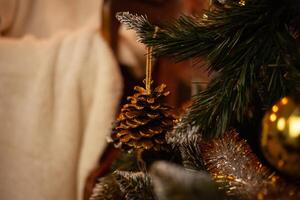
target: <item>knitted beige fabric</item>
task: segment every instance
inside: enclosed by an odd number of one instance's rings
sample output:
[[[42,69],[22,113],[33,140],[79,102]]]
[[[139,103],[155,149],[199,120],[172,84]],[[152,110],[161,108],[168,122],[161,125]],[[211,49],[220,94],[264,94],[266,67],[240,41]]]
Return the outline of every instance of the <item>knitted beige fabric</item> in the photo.
[[[106,144],[106,136],[110,133],[111,123],[114,118],[121,92],[122,82],[116,61],[107,45],[99,35],[98,26],[99,2],[95,0],[0,0],[1,33],[0,44],[0,199],[7,200],[69,200],[82,199],[84,183],[88,174],[95,165]]]

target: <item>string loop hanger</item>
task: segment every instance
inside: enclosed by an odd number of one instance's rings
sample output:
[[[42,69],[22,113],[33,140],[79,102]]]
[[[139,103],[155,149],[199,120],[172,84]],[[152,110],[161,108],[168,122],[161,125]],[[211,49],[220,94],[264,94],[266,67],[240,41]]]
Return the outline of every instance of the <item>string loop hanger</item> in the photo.
[[[153,60],[153,47],[151,46],[152,47],[147,47],[147,51],[146,64],[146,71],[145,86],[147,94],[151,94],[151,90],[152,76]],[[156,38],[157,33],[159,30],[159,28],[157,27],[155,27],[155,31],[153,37],[154,38]]]

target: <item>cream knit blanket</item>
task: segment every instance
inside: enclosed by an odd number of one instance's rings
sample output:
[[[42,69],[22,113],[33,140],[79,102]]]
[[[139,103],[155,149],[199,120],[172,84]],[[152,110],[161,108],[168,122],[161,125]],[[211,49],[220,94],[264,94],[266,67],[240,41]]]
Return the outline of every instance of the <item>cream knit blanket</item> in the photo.
[[[110,132],[111,123],[114,118],[121,92],[122,82],[117,64],[109,48],[99,35],[97,20],[88,21],[84,17],[92,19],[91,12],[97,19],[99,11],[100,2],[93,0],[0,0],[0,15],[1,19],[0,30],[3,34],[0,38],[0,200],[69,200],[82,199],[83,188],[87,175],[96,164],[99,157],[105,146],[107,136]]]

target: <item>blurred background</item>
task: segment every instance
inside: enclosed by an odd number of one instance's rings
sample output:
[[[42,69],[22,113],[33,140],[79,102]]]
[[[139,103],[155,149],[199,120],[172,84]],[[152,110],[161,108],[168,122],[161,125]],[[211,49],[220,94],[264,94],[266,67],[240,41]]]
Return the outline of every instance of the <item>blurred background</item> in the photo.
[[[63,199],[87,199],[97,178],[104,175],[107,167],[117,155],[117,151],[107,145],[107,137],[110,133],[112,123],[121,104],[125,102],[127,96],[132,94],[134,85],[141,85],[145,75],[146,48],[138,42],[134,32],[126,30],[115,18],[115,13],[128,11],[134,14],[147,15],[153,24],[165,23],[184,14],[201,15],[202,11],[209,8],[209,0],[44,0],[0,0],[0,131],[0,199]],[[160,58],[155,60],[153,73],[154,83],[165,83],[171,93],[166,100],[168,104],[177,109],[177,113],[181,113],[188,104],[192,93],[204,87],[210,81],[207,72],[192,65],[192,61],[176,63],[172,60]]]

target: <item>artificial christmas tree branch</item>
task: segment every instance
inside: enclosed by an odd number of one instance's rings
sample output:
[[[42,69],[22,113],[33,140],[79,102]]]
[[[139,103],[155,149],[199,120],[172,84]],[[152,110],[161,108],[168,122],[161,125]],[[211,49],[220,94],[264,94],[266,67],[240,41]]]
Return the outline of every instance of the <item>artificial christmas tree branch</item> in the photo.
[[[119,20],[138,33],[140,40],[153,50],[154,55],[174,57],[178,60],[193,59],[206,61],[209,70],[217,73],[206,89],[195,96],[193,104],[186,116],[180,119],[173,130],[174,122],[167,113],[165,108],[158,98],[168,95],[164,91],[164,85],[151,92],[150,67],[147,71],[146,88],[137,87],[134,95],[129,98],[130,103],[124,106],[112,134],[112,138],[117,146],[146,153],[153,149],[160,154],[164,148],[168,147],[165,152],[169,161],[175,155],[184,168],[165,163],[154,163],[149,172],[147,167],[138,172],[122,171],[118,170],[111,175],[100,180],[94,191],[93,199],[105,196],[112,198],[110,188],[125,199],[214,199],[300,199],[299,185],[300,113],[300,104],[293,100],[294,96],[281,98],[276,104],[272,103],[282,96],[300,92],[300,66],[299,29],[296,22],[299,20],[300,2],[295,0],[282,1],[276,0],[215,0],[214,8],[202,17],[189,17],[185,16],[159,27],[159,32],[145,17],[125,13],[117,15]],[[263,110],[271,106],[264,115],[260,143],[262,152],[271,166],[255,155],[248,144],[232,127],[247,126],[250,122],[248,133],[254,132]],[[227,194],[219,198],[208,174],[202,170],[209,172],[218,188]],[[141,161],[149,156],[140,156]],[[151,156],[151,162],[156,159]]]
[[[117,18],[131,29],[135,29],[142,43],[153,47],[153,51],[156,56],[164,56],[175,57],[177,61],[189,59],[205,59],[209,70],[219,72],[217,77],[211,82],[207,89],[194,96],[194,102],[188,114],[182,120],[183,124],[197,125],[204,137],[214,137],[223,134],[235,121],[242,122],[255,95],[261,91],[260,105],[256,104],[256,109],[260,110],[268,107],[278,99],[293,92],[300,92],[300,51],[293,33],[291,29],[293,25],[293,20],[299,16],[299,7],[300,3],[294,0],[287,1],[255,0],[250,0],[243,4],[233,1],[205,13],[203,17],[193,17],[183,16],[169,24],[162,25],[154,40],[153,35],[156,27],[148,22],[146,17],[134,15],[127,13],[118,14]],[[184,125],[182,130],[177,131],[185,131]]]

